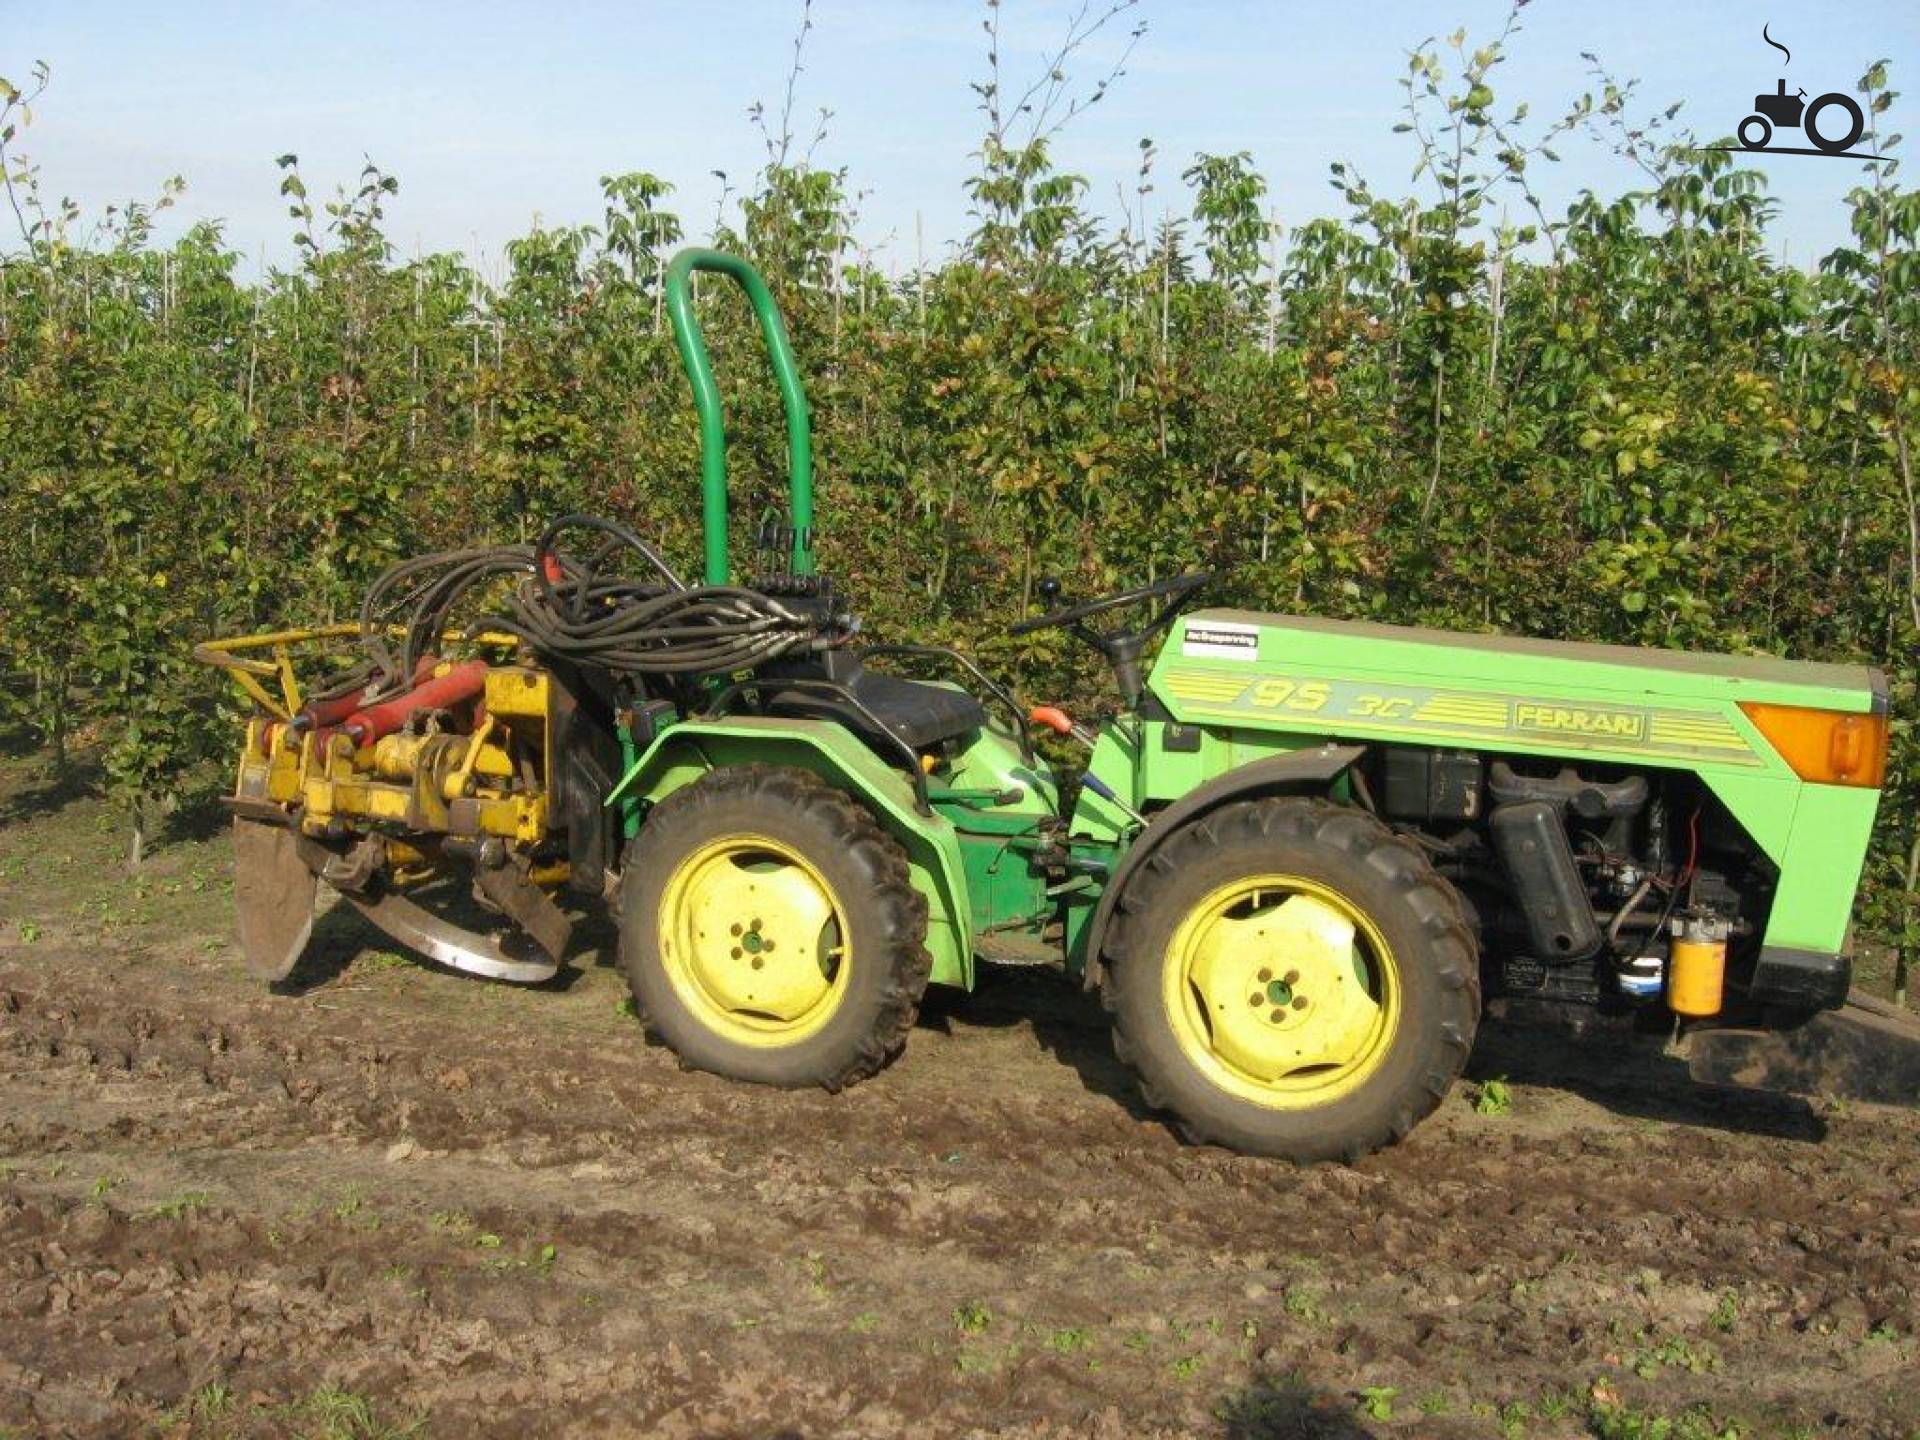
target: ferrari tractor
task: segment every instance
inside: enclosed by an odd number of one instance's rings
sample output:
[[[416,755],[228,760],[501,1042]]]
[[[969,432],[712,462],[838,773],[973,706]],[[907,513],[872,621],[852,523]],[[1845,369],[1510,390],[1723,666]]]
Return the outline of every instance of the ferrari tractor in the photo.
[[[796,363],[767,284],[739,257],[691,249],[670,264],[665,299],[700,421],[704,561],[697,581],[619,521],[565,515],[530,543],[425,554],[379,576],[354,623],[207,642],[196,653],[228,671],[252,704],[232,792],[241,946],[254,974],[283,981],[307,944],[320,885],[440,964],[499,980],[540,984],[567,963],[574,919],[605,902],[618,929],[618,959],[646,1030],[690,1066],[765,1085],[843,1087],[879,1072],[907,1041],[929,984],[971,989],[983,963],[1051,966],[1109,1010],[1114,1046],[1147,1100],[1192,1139],[1303,1162],[1356,1156],[1399,1140],[1446,1096],[1468,1059],[1485,1004],[1528,1002],[1710,1051],[1715,1038],[1790,1035],[1848,999],[1849,917],[1887,764],[1887,684],[1867,667],[1617,648],[1193,606],[1213,576],[1181,573],[1099,598],[1068,600],[1052,582],[1011,634],[1063,629],[1111,667],[1115,702],[1098,717],[1027,702],[958,649],[867,641],[847,596],[816,568],[811,435]],[[760,531],[766,573],[736,579],[730,567],[725,420],[691,290],[697,271],[737,281],[751,304],[785,408],[789,512]]]

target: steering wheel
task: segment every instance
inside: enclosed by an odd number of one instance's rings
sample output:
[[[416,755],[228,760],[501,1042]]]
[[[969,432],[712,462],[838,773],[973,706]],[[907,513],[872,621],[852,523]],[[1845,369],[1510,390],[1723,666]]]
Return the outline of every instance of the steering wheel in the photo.
[[[1140,669],[1140,655],[1147,642],[1171,623],[1191,595],[1215,577],[1215,572],[1189,572],[1084,603],[1062,608],[1014,624],[1009,631],[1014,636],[1023,636],[1043,629],[1064,626],[1110,662],[1127,708],[1137,707],[1145,691]],[[1103,633],[1090,628],[1086,622],[1094,617],[1144,603],[1162,600],[1166,602],[1155,616],[1142,627],[1130,632],[1118,629]],[[1057,603],[1061,588],[1058,580],[1048,576],[1038,585],[1043,602]]]
[[[1023,636],[1043,629],[1061,626],[1077,626],[1086,620],[1105,613],[1165,597],[1172,597],[1171,603],[1135,638],[1147,638],[1171,620],[1181,602],[1215,577],[1215,572],[1190,572],[1076,605],[1058,609],[1014,624],[1008,632],[1014,636]],[[1061,589],[1058,580],[1048,577],[1039,582],[1042,600],[1057,600]]]

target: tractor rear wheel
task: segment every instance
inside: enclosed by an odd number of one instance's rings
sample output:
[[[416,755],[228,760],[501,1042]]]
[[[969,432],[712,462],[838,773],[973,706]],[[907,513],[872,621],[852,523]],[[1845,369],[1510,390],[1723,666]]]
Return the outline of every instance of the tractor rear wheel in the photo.
[[[867,811],[805,770],[746,764],[721,768],[669,796],[650,812],[624,861],[620,900],[620,962],[646,1027],[689,1066],[766,1085],[840,1088],[877,1071],[903,1046],[929,976],[926,900],[911,886],[907,857]]]
[[[1159,846],[1119,899],[1121,925],[1110,946],[1106,993],[1118,1056],[1137,1071],[1148,1102],[1173,1113],[1187,1137],[1306,1163],[1357,1157],[1398,1140],[1439,1103],[1467,1061],[1480,1010],[1477,947],[1460,898],[1417,848],[1363,812],[1311,799],[1269,799],[1229,805],[1194,822]]]

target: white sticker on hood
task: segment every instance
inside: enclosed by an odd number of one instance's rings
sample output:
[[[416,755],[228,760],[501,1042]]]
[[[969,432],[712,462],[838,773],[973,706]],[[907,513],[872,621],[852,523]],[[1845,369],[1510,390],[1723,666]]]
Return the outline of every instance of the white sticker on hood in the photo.
[[[1189,620],[1183,634],[1181,652],[1184,657],[1254,661],[1258,656],[1258,626],[1231,622]]]

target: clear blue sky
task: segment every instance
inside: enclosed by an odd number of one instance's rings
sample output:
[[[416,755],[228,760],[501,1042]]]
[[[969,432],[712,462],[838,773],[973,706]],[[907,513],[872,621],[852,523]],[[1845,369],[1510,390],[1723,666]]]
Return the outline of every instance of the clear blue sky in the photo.
[[[175,172],[189,183],[174,222],[221,216],[237,248],[284,262],[292,251],[272,158],[295,150],[316,194],[354,176],[367,153],[401,181],[389,228],[402,249],[455,249],[492,257],[536,216],[549,223],[596,220],[600,174],[642,168],[673,180],[690,235],[709,231],[719,188],[713,169],[746,180],[762,156],[745,111],[756,98],[778,106],[800,0],[536,4],[131,0],[0,0],[0,73],[20,83],[34,60],[50,62],[55,79],[22,146],[42,164],[48,189],[89,207],[149,194]],[[1135,173],[1138,139],[1151,135],[1163,156],[1156,203],[1184,206],[1177,175],[1196,150],[1253,152],[1284,224],[1338,208],[1325,180],[1329,160],[1348,159],[1390,194],[1405,189],[1413,156],[1407,137],[1392,136],[1406,49],[1436,31],[1491,36],[1506,11],[1496,0],[1352,4],[1238,0],[1143,0],[1149,31],[1109,98],[1078,119],[1057,144],[1059,160],[1093,181],[1092,202],[1110,212]],[[1497,89],[1546,116],[1587,86],[1580,51],[1594,50],[1620,75],[1641,77],[1647,101],[1678,101],[1701,135],[1725,135],[1781,74],[1813,94],[1850,86],[1872,58],[1893,60],[1894,127],[1912,135],[1904,180],[1920,178],[1920,5],[1910,0],[1713,0],[1699,4],[1534,0]],[[911,268],[921,215],[930,259],[968,228],[963,184],[981,125],[968,83],[982,72],[981,7],[966,0],[817,0],[798,108],[835,111],[819,161],[846,168],[862,199],[862,235],[886,263]],[[1761,161],[1784,208],[1777,234],[1799,264],[1845,237],[1841,199],[1862,168],[1824,159],[1777,157]],[[1006,0],[1002,51],[1011,75],[1031,72],[1071,9],[1057,0]],[[1632,174],[1596,144],[1569,138],[1543,187],[1560,199],[1585,186],[1617,191]],[[1123,37],[1117,29],[1080,59],[1088,79]],[[1763,19],[1794,52],[1789,66],[1760,40]]]

